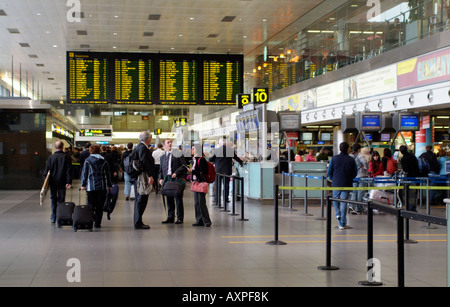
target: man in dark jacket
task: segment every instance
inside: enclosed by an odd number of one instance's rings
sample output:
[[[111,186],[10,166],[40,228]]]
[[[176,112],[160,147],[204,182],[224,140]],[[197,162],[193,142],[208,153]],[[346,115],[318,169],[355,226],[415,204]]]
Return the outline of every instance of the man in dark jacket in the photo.
[[[154,169],[154,161],[152,156],[148,148],[151,143],[151,135],[149,131],[142,131],[139,137],[140,143],[136,146],[135,150],[137,151],[139,160],[143,166],[143,172],[147,173],[148,179],[148,184],[152,186],[154,181],[157,178]],[[142,217],[147,205],[149,195],[141,195],[138,193],[136,185],[134,185],[135,192],[136,198],[135,197],[134,220],[134,225],[135,229],[150,229],[150,226],[143,223]]]
[[[179,152],[172,152],[172,141],[167,138],[164,142],[164,146],[165,154],[160,157],[159,182],[163,188],[165,182],[175,178],[179,178],[186,179],[187,168],[185,160],[183,155]],[[183,195],[175,198],[173,197],[167,197],[168,212],[168,216],[166,220],[161,223],[165,224],[170,223],[182,224],[184,220],[184,210]],[[175,223],[175,202],[176,201],[177,220]]]
[[[94,228],[101,228],[101,224],[103,213],[103,207],[105,203],[107,195],[107,190],[111,191],[112,184],[109,166],[104,157],[100,155],[100,145],[92,145],[90,148],[90,156],[86,159],[82,170],[81,179],[81,190],[87,190],[87,198],[88,204],[92,207],[94,214]]]
[[[418,165],[418,161],[415,155],[409,153],[407,146],[403,145],[399,149],[400,153],[403,155],[400,161],[402,168],[402,170],[406,173],[407,177],[419,177],[420,173]],[[407,202],[408,202],[406,209],[412,211],[416,211],[416,204],[417,190],[408,189],[408,198]],[[401,197],[403,197],[403,190],[400,190]]]
[[[65,202],[66,189],[70,189],[72,184],[72,165],[70,156],[64,152],[64,145],[62,141],[55,142],[55,147],[56,151],[48,158],[45,169],[43,174],[46,178],[48,171],[50,171],[50,181],[49,181],[51,197],[51,223],[55,223],[56,217],[56,210],[58,203]]]
[[[210,162],[214,163],[216,172],[218,174],[228,175],[232,175],[233,158],[237,162],[242,166],[243,162],[236,154],[233,148],[227,147],[225,143],[227,139],[223,138],[219,141],[219,147],[215,149],[215,150],[209,160]],[[225,192],[224,190],[225,201],[228,202],[229,189],[230,177],[224,177]],[[219,195],[218,191],[221,186],[222,182],[220,181],[224,179],[219,179],[215,184],[215,199],[216,205],[219,201],[218,196]]]
[[[332,182],[332,187],[353,187],[353,180],[357,174],[357,166],[354,158],[348,155],[349,144],[343,141],[340,145],[340,154],[332,158],[327,171],[327,175]],[[339,202],[333,201],[333,203],[340,230],[352,228],[347,225],[347,211],[348,203],[344,202]],[[348,199],[350,190],[333,190],[332,192],[333,198]]]
[[[432,151],[432,147],[431,145],[427,145],[426,148],[426,152],[422,153],[419,157],[420,158],[424,158],[428,163],[430,167],[430,173],[433,174],[439,174],[440,170],[440,165],[435,154]],[[420,175],[428,176],[428,174],[422,174]]]

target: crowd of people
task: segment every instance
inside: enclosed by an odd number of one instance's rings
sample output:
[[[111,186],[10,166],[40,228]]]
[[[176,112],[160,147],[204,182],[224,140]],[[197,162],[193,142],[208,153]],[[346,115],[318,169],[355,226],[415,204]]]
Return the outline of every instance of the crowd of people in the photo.
[[[94,228],[101,228],[103,212],[103,206],[106,200],[107,193],[111,192],[112,186],[120,181],[124,181],[124,188],[123,193],[126,201],[134,201],[134,209],[133,224],[135,229],[150,229],[149,225],[143,222],[143,217],[151,192],[160,193],[167,182],[175,180],[184,183],[185,188],[187,175],[191,174],[191,181],[205,182],[205,176],[208,169],[201,144],[192,147],[192,166],[188,166],[183,154],[172,147],[172,140],[166,139],[162,144],[158,144],[155,149],[151,146],[152,140],[150,131],[142,131],[139,136],[139,143],[135,147],[131,141],[124,150],[120,147],[114,147],[86,144],[86,148],[82,151],[77,149],[76,157],[71,151],[64,151],[64,145],[62,141],[56,141],[55,146],[56,151],[48,158],[45,173],[51,172],[50,188],[51,196],[51,223],[55,223],[57,205],[65,201],[66,189],[71,188],[74,171],[79,176],[81,184],[80,190],[86,191],[88,205],[92,207],[94,222]],[[242,165],[243,161],[238,157],[232,148],[227,148],[223,138],[215,150],[210,154],[209,160],[214,163],[217,171],[231,175],[233,159]],[[167,219],[161,222],[165,224],[184,224],[184,212],[183,193],[175,197],[165,196],[167,203]],[[195,220],[194,226],[201,226],[210,227],[212,224],[206,204],[206,193],[200,192],[194,192]],[[141,168],[138,177],[133,177],[125,171],[124,160],[134,152],[133,159],[137,159]],[[73,162],[79,162],[79,168],[74,170],[72,166]],[[216,184],[216,196],[220,184]],[[226,190],[229,185],[225,184]]]
[[[362,180],[353,180],[356,178],[392,177],[399,169],[399,163],[403,172],[409,177],[426,177],[430,174],[439,175],[446,175],[445,170],[445,162],[450,159],[450,154],[441,149],[437,156],[433,153],[433,146],[426,146],[426,151],[417,158],[413,153],[411,153],[406,145],[400,146],[399,150],[402,156],[399,162],[393,158],[392,152],[389,148],[385,148],[383,152],[383,158],[377,151],[373,150],[370,152],[369,148],[362,148],[360,144],[355,143],[350,151],[349,143],[343,142],[340,145],[340,154],[332,158],[327,169],[327,175],[332,183],[332,187],[367,187],[367,182]],[[362,213],[362,206],[348,206],[348,202],[340,202],[334,201],[335,216],[338,221],[340,230],[352,228],[347,223],[347,213],[349,208],[352,214]],[[333,190],[333,198],[349,199],[350,193],[352,196],[351,200],[362,201],[365,190],[356,190],[352,193],[347,189],[341,190]],[[416,211],[416,206],[417,190],[410,189],[408,196],[408,206],[407,210]],[[443,204],[444,195],[434,190],[430,191],[431,204]],[[419,167],[419,162],[421,159],[425,160],[428,167]]]

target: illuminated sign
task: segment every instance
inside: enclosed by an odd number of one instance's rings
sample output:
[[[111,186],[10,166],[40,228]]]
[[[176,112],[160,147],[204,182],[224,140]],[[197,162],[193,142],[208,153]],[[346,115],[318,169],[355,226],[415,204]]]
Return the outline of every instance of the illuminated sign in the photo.
[[[243,91],[243,55],[207,54],[177,54],[119,53],[79,52],[68,51],[67,56],[67,101],[71,103],[84,104],[88,103],[97,104],[107,104],[105,103],[137,105],[236,105],[235,96]]]
[[[236,97],[236,104],[237,108],[241,109],[245,106],[249,104],[251,101],[251,95],[249,94],[237,94]]]
[[[112,136],[112,130],[110,129],[81,129],[80,132],[80,136],[91,137],[108,136]]]
[[[268,103],[269,99],[269,92],[268,88],[254,88],[252,92],[252,102],[255,103]]]

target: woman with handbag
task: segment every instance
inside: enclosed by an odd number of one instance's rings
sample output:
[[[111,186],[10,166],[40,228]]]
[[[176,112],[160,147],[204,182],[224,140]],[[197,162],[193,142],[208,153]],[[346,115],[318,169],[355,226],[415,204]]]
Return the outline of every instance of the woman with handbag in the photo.
[[[194,193],[194,197],[195,213],[196,223],[193,224],[193,226],[204,226],[209,227],[211,226],[211,222],[207,206],[206,205],[206,194],[208,191],[208,183],[205,181],[204,176],[208,171],[208,167],[207,162],[205,158],[202,154],[202,149],[200,143],[192,146],[191,152],[193,157],[193,164],[191,169],[189,170],[192,174],[192,180],[191,189]]]

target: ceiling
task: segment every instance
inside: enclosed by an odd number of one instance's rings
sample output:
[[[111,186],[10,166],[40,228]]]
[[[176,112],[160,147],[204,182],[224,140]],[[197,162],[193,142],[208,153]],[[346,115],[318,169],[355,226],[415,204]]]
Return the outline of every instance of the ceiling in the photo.
[[[247,55],[324,1],[320,0],[143,0],[0,0],[0,76],[4,80],[11,79],[11,67],[14,66],[14,87],[18,93],[20,78],[22,86],[22,95],[26,96],[26,83],[29,93],[34,86],[35,94],[38,87],[45,100],[60,100],[66,96],[66,51],[129,52],[196,53],[226,53]],[[80,16],[79,22],[74,19]]]

